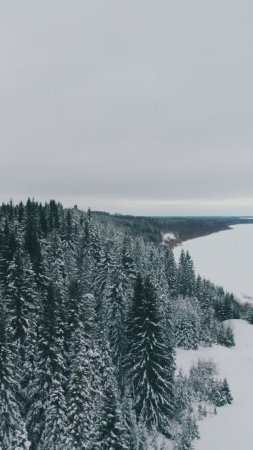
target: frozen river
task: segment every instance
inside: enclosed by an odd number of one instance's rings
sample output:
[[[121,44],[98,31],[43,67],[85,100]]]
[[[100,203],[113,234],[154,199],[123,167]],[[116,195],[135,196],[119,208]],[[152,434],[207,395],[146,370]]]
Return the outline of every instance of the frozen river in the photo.
[[[189,251],[192,256],[196,273],[208,279],[218,285],[223,286],[225,290],[232,292],[242,301],[249,301],[253,302],[253,224],[233,225],[233,229],[216,233],[184,242],[182,246],[175,248],[174,252],[177,260],[178,259],[182,248]]]

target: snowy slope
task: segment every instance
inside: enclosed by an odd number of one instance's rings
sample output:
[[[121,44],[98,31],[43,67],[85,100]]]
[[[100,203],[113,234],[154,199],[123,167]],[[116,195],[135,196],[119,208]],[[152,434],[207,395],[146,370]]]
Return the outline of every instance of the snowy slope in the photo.
[[[199,359],[211,359],[216,363],[220,377],[227,377],[234,399],[233,404],[218,409],[218,414],[212,417],[208,417],[199,423],[200,439],[194,443],[195,450],[252,450],[253,446],[252,441],[253,377],[253,326],[242,320],[233,320],[229,322],[234,330],[236,342],[236,346],[231,349],[215,345],[210,348],[201,348],[197,350],[178,350],[177,355],[177,366],[187,372],[193,363]]]

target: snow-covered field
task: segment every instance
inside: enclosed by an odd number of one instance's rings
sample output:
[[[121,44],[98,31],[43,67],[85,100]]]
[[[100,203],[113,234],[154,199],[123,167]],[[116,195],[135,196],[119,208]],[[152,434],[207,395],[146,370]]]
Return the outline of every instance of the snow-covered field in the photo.
[[[223,286],[225,290],[232,292],[242,301],[249,301],[253,302],[253,285],[252,266],[253,244],[253,224],[246,224],[244,225],[235,225],[233,229],[212,234],[211,235],[190,240],[183,243],[183,245],[175,248],[174,253],[178,260],[182,248],[189,251],[192,256],[197,275],[198,274],[209,279],[216,284]]]
[[[252,450],[253,446],[252,441],[252,425],[253,393],[253,326],[242,320],[231,320],[230,324],[234,330],[236,342],[236,346],[231,349],[217,345],[210,348],[201,348],[197,350],[178,350],[177,355],[177,368],[181,367],[184,371],[188,371],[193,363],[200,359],[212,359],[217,365],[218,373],[221,378],[225,376],[228,380],[234,400],[232,404],[218,409],[218,414],[214,416],[206,418],[199,423],[200,440],[194,442],[194,446],[195,450]]]

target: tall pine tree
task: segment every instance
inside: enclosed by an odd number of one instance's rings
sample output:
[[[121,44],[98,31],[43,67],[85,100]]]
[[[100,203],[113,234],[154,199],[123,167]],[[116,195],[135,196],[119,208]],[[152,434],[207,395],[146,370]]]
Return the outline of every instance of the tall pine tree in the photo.
[[[132,387],[135,408],[138,421],[143,423],[150,431],[154,428],[170,437],[170,422],[173,416],[173,412],[174,396],[173,392],[174,376],[174,357],[173,352],[169,351],[166,342],[166,331],[164,330],[162,317],[159,307],[159,300],[157,296],[156,289],[148,276],[143,283],[142,277],[138,275],[135,286],[133,301],[128,320],[128,355],[127,359],[128,377]]]

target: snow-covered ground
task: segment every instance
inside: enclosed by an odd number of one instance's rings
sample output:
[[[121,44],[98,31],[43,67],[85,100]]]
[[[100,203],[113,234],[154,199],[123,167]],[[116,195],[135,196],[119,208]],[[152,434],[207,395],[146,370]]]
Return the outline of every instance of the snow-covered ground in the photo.
[[[182,246],[176,247],[174,250],[175,257],[178,259],[182,249],[188,250],[192,256],[197,275],[198,274],[209,279],[216,284],[223,286],[225,290],[232,292],[242,301],[246,301],[253,302],[253,285],[252,266],[253,244],[253,225],[251,224],[233,226],[233,230],[229,230],[216,233],[184,242]]]
[[[176,237],[174,233],[173,232],[169,232],[164,234],[163,235],[162,240],[164,241],[162,242],[167,242],[171,240],[176,240]]]
[[[177,368],[181,367],[184,371],[188,371],[193,363],[200,359],[212,359],[217,365],[218,373],[221,378],[225,376],[228,380],[234,400],[232,404],[218,409],[218,414],[214,416],[206,418],[199,423],[200,440],[194,442],[194,450],[252,450],[253,446],[252,441],[252,419],[253,397],[253,326],[242,320],[231,320],[230,324],[234,330],[236,342],[236,346],[231,349],[217,345],[210,348],[201,348],[197,350],[178,350],[177,355]]]

